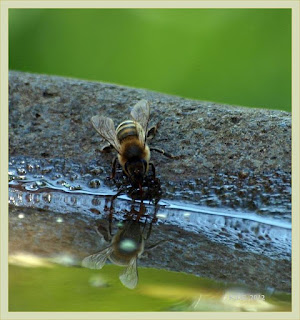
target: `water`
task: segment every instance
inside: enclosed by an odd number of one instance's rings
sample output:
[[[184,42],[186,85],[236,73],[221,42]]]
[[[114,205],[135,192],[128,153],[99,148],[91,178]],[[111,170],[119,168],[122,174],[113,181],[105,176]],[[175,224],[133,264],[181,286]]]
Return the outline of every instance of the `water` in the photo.
[[[10,233],[10,247],[11,255],[21,256],[27,251],[39,260],[64,264],[69,260],[69,269],[62,271],[72,273],[72,266],[80,266],[83,259],[98,252],[104,261],[101,265],[101,274],[109,274],[108,268],[115,268],[109,262],[120,266],[111,280],[119,291],[120,285],[127,290],[132,287],[149,296],[159,298],[162,303],[172,297],[174,303],[168,304],[165,310],[201,310],[218,310],[251,311],[286,310],[289,306],[282,307],[281,302],[269,305],[279,291],[290,291],[291,233],[291,221],[288,212],[279,215],[259,214],[254,211],[221,207],[217,208],[204,206],[196,202],[171,199],[167,197],[160,198],[156,206],[153,201],[133,202],[126,192],[111,200],[117,192],[117,188],[105,178],[105,172],[101,166],[93,164],[83,170],[80,166],[59,160],[47,162],[17,158],[10,160],[9,177]],[[201,289],[202,283],[192,289],[193,281],[207,278],[217,280],[211,295],[205,293],[208,289]],[[184,288],[189,292],[187,301],[179,294],[172,294],[184,289],[178,287],[179,275],[184,279],[197,276]],[[173,272],[172,280],[164,285],[164,290],[155,280],[164,272]],[[106,283],[95,271],[91,271],[96,280],[88,280],[93,286],[107,288]],[[126,259],[115,256],[119,249],[116,244],[124,244]],[[152,279],[148,284],[139,277],[135,280],[135,274],[143,272]],[[132,262],[129,248],[136,248],[139,256]],[[25,274],[24,263],[11,269]],[[126,234],[126,243],[119,240],[121,232]],[[12,308],[17,311],[22,311],[17,302]],[[122,274],[130,278],[129,284],[122,278]],[[267,303],[261,296],[268,297]],[[128,236],[134,243],[128,242]],[[107,306],[113,306],[106,300]],[[24,285],[25,291],[30,289]],[[128,310],[123,306],[120,310]]]

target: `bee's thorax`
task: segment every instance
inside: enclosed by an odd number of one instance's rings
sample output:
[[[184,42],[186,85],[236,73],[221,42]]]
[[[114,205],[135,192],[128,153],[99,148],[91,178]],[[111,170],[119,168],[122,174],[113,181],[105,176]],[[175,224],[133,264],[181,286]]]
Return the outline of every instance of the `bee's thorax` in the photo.
[[[140,142],[138,138],[134,136],[130,136],[123,140],[121,144],[120,155],[125,158],[125,159],[130,160],[145,158],[146,154],[146,150],[144,145]]]

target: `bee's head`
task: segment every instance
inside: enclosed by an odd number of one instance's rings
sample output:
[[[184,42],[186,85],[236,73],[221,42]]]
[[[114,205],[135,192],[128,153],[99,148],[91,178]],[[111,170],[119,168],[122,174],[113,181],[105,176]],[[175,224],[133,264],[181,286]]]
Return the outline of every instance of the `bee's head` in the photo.
[[[141,186],[142,184],[147,171],[147,163],[145,160],[139,159],[140,160],[132,161],[128,161],[125,165],[125,172],[129,178],[133,186]]]

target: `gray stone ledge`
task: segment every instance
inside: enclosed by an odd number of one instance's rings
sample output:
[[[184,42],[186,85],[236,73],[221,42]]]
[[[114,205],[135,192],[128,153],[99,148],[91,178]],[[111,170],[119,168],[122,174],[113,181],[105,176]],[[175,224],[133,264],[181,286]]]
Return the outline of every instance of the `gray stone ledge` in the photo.
[[[159,132],[150,144],[164,149],[169,152],[182,156],[181,160],[170,160],[152,151],[152,160],[155,164],[158,175],[165,187],[165,197],[170,198],[179,193],[181,199],[191,200],[200,204],[248,209],[260,213],[268,211],[275,214],[274,207],[286,212],[290,212],[291,194],[291,114],[279,111],[247,108],[186,99],[154,92],[111,84],[52,76],[10,71],[9,78],[9,147],[10,156],[29,156],[33,158],[63,158],[76,163],[84,165],[96,160],[104,167],[106,177],[110,171],[112,155],[99,153],[104,141],[93,128],[90,119],[93,115],[103,114],[112,118],[116,124],[129,117],[130,109],[139,99],[148,99],[151,103],[151,124],[160,123]]]
[[[159,155],[153,155],[162,175],[174,180],[211,175],[211,170],[219,172],[238,172],[242,170],[249,170],[258,174],[267,171],[281,170],[287,173],[291,173],[291,114],[286,112],[262,109],[252,109],[235,106],[222,105],[209,102],[190,100],[140,89],[136,89],[112,84],[11,71],[9,76],[10,134],[10,155],[28,155],[29,151],[32,157],[43,157],[56,158],[65,157],[77,162],[84,163],[99,157],[101,138],[92,127],[90,119],[93,115],[104,114],[114,119],[116,124],[128,118],[132,106],[140,99],[148,99],[151,103],[151,123],[160,123],[160,128],[154,144],[167,150],[185,156],[180,162],[167,160]],[[172,174],[179,166],[181,170],[179,174]]]

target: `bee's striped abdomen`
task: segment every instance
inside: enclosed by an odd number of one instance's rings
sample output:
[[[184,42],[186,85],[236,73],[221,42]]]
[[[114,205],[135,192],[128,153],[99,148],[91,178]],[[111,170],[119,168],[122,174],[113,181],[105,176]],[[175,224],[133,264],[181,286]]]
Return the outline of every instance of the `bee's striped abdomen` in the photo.
[[[130,136],[137,136],[137,134],[136,125],[134,121],[130,120],[126,120],[119,125],[116,130],[117,139],[121,142],[121,141]]]

